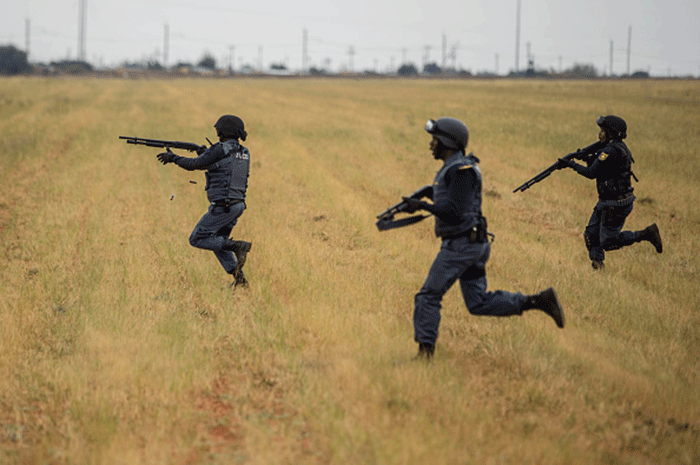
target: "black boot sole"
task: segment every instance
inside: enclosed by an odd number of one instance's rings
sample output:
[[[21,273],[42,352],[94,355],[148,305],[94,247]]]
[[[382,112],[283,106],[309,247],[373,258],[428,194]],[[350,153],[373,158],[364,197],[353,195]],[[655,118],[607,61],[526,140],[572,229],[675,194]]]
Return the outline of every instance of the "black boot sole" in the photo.
[[[541,298],[544,302],[543,303],[548,306],[543,310],[552,317],[559,328],[564,328],[565,324],[565,319],[563,311],[559,300],[555,290],[553,288],[549,288],[541,293]]]
[[[657,253],[662,253],[663,249],[663,246],[658,226],[655,223],[648,227],[648,231],[650,236],[649,240],[655,248]]]

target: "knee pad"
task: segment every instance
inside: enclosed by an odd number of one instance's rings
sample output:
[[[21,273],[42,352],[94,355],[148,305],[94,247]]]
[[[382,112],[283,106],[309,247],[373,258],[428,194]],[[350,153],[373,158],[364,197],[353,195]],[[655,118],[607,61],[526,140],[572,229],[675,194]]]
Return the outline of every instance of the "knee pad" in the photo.
[[[468,280],[473,280],[481,278],[485,276],[485,269],[477,267],[478,266],[473,265],[464,272],[460,278]]]

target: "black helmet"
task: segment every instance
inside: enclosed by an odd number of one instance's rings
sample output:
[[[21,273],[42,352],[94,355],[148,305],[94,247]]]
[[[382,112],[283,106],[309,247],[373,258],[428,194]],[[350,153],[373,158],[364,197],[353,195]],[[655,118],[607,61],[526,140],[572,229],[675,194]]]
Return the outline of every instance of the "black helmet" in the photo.
[[[232,115],[222,115],[217,121],[214,126],[216,129],[218,134],[246,141],[247,133],[244,128],[244,123],[239,117]]]
[[[596,123],[599,127],[607,132],[612,139],[616,139],[621,140],[626,138],[627,124],[622,118],[612,115],[607,116],[599,116]]]
[[[467,126],[461,121],[457,119],[449,117],[443,117],[436,120],[430,120],[426,123],[425,130],[443,143],[447,147],[458,150],[464,150],[468,144],[469,134]]]

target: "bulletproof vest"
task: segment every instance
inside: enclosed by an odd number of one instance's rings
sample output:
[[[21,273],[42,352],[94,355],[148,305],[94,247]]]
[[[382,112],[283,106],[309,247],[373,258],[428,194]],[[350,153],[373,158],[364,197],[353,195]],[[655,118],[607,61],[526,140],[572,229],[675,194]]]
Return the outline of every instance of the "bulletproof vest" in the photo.
[[[433,203],[438,204],[449,200],[449,190],[446,184],[445,177],[448,171],[453,168],[458,169],[469,169],[473,170],[477,177],[476,187],[464,193],[467,198],[465,204],[465,209],[461,214],[461,221],[456,224],[452,224],[446,223],[435,215],[435,234],[439,237],[459,235],[468,231],[477,224],[482,215],[481,205],[482,201],[482,177],[475,158],[471,153],[467,156],[460,152],[453,155],[445,161],[443,166],[438,172],[433,183]]]
[[[629,196],[634,190],[631,185],[631,176],[632,178],[631,164],[633,160],[631,153],[624,142],[620,141],[611,141],[604,149],[600,151],[598,156],[600,163],[602,163],[600,174],[596,177],[596,184],[598,195],[601,200],[618,200]],[[606,160],[600,160],[601,153],[607,154]]]
[[[205,188],[209,200],[213,202],[223,200],[245,200],[249,173],[250,156],[248,149],[240,145],[234,140],[229,140],[224,142],[215,144],[210,150],[223,150],[223,156],[220,160],[206,167],[206,171],[205,175],[207,183]]]

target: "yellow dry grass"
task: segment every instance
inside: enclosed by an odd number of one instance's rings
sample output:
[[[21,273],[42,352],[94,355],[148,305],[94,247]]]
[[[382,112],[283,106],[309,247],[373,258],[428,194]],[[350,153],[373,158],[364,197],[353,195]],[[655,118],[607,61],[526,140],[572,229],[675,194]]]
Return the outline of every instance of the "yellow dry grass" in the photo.
[[[700,154],[700,84],[696,81],[517,81],[330,80],[124,80],[16,78],[0,80],[0,233],[3,265],[0,278],[0,463],[520,463],[700,464],[700,304],[698,251]],[[374,215],[430,180],[439,167],[430,155],[423,125],[428,118],[448,115],[463,119],[471,130],[470,148],[481,158],[485,184],[485,213],[497,237],[487,271],[491,288],[532,293],[554,285],[566,309],[567,327],[561,331],[542,313],[506,319],[479,318],[468,314],[456,287],[446,295],[437,354],[432,365],[413,363],[412,302],[439,247],[428,223],[380,234],[374,226]],[[252,160],[248,207],[232,236],[254,242],[246,269],[252,287],[234,291],[212,254],[189,247],[186,238],[206,207],[202,175],[156,163],[157,150],[124,145],[121,135],[204,142],[219,114],[236,113],[246,121]],[[666,244],[661,256],[647,243],[610,253],[605,273],[591,271],[581,234],[595,201],[595,185],[570,171],[561,171],[522,194],[510,191],[564,154],[596,140],[598,114],[622,115],[630,126],[628,143],[635,157],[637,204],[626,225],[633,230],[657,221]]]

